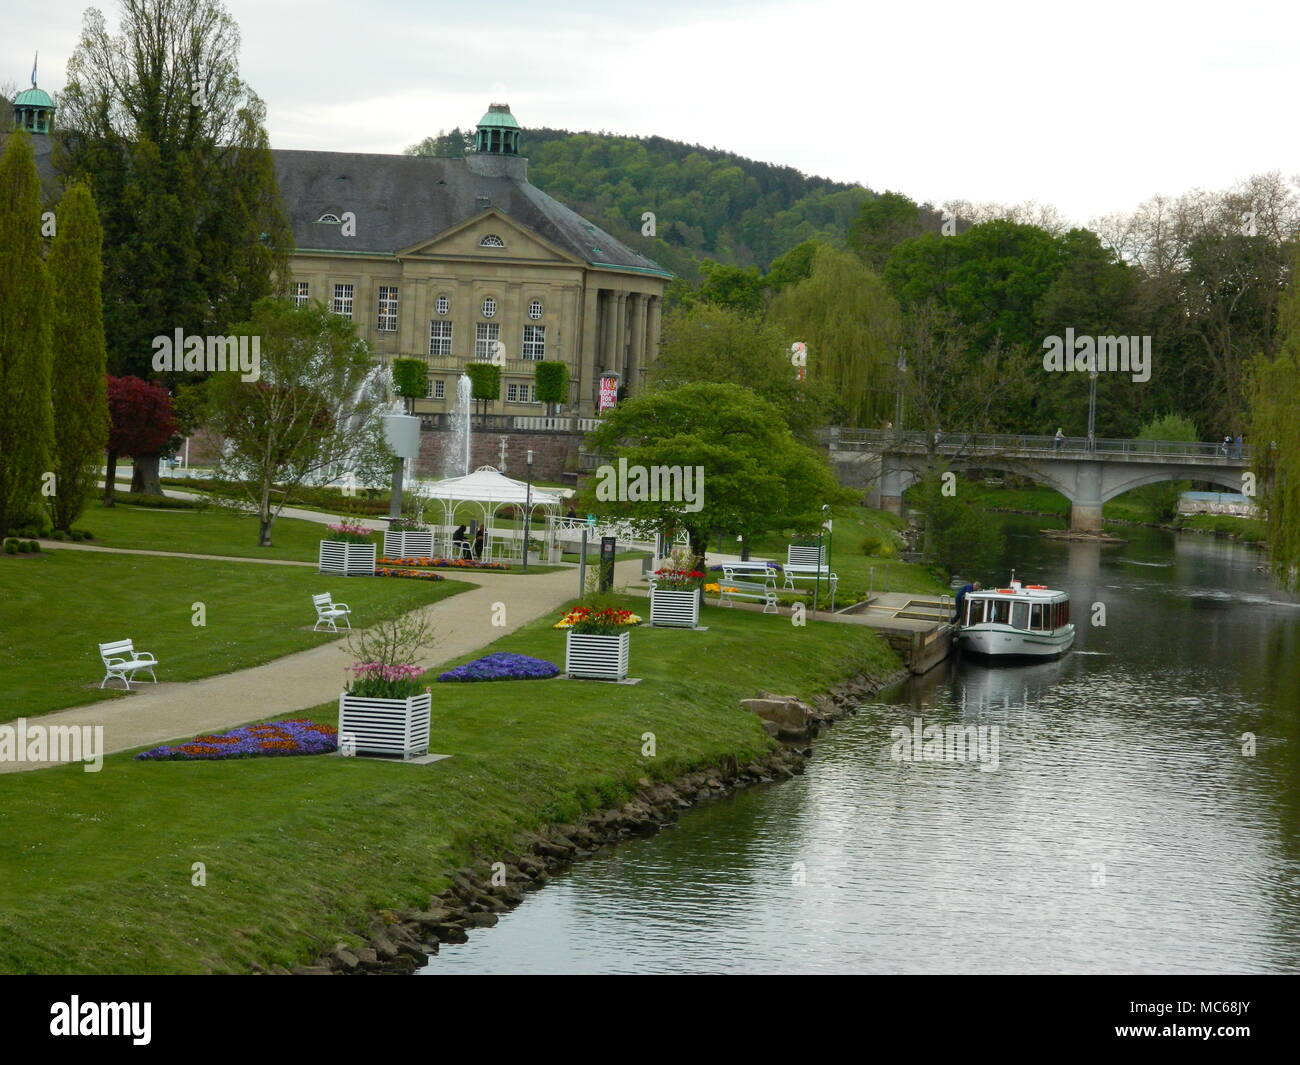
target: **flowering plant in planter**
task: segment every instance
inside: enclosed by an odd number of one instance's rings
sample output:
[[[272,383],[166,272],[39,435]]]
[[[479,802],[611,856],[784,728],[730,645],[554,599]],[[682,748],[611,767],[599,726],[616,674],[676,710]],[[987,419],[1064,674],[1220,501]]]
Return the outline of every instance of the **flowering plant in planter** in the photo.
[[[361,662],[349,667],[356,677],[347,687],[347,694],[363,698],[405,699],[429,690],[418,682],[424,671],[421,667],[411,664],[401,664],[391,665],[380,662]]]
[[[653,575],[655,588],[667,591],[689,591],[699,589],[708,576],[704,572],[693,569],[672,569],[667,568],[654,571]]]
[[[373,543],[373,532],[364,526],[342,520],[338,523],[326,525],[330,539],[339,542],[369,544]]]
[[[513,653],[494,653],[457,667],[441,674],[437,679],[441,682],[462,682],[525,679],[542,679],[559,675],[559,667],[548,661]]]
[[[616,635],[628,627],[641,624],[642,618],[628,610],[619,608],[609,608],[594,610],[587,607],[578,607],[568,613],[553,627],[570,629],[577,634],[602,635]]]

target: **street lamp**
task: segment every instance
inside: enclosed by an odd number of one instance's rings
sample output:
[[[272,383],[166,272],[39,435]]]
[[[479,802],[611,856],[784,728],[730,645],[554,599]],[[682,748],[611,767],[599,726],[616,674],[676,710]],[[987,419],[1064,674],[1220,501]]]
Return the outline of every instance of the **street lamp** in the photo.
[[[527,572],[528,563],[531,508],[531,483],[534,454],[533,450],[528,450],[526,454],[527,480],[525,517],[523,535],[523,571]]]
[[[1090,373],[1090,397],[1088,423],[1088,451],[1094,450],[1094,434],[1096,403],[1096,394],[1098,371],[1094,368]]]

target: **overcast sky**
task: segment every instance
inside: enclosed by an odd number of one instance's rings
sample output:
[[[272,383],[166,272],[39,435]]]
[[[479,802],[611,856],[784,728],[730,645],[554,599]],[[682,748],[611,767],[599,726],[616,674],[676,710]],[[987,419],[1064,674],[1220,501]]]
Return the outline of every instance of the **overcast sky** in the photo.
[[[1037,2],[871,4],[862,0],[572,0],[451,4],[426,0],[226,0],[243,33],[242,74],[267,103],[272,146],[393,153],[441,129],[473,125],[491,101],[507,101],[521,124],[670,137],[934,202],[952,199],[1050,202],[1076,222],[1135,206],[1154,193],[1225,187],[1254,172],[1300,173],[1300,148],[1291,114],[1296,85],[1300,7],[1279,0],[1218,3],[1091,0],[1069,6]],[[87,4],[46,0],[38,5],[7,4],[0,50],[0,82],[27,87],[34,49],[41,51],[39,83],[53,92],[61,87]],[[115,25],[118,8],[113,0],[100,5]]]

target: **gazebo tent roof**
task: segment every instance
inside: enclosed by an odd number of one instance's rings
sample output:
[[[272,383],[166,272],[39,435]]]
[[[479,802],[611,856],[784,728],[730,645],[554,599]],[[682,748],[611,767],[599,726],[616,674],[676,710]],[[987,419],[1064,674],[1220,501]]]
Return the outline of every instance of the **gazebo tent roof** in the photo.
[[[465,476],[441,480],[430,487],[427,494],[432,498],[446,502],[461,501],[472,501],[499,505],[514,504],[525,505],[528,500],[528,487],[526,483],[505,476],[493,467],[484,466]],[[531,490],[533,506],[559,506],[564,497],[558,492],[533,486]]]

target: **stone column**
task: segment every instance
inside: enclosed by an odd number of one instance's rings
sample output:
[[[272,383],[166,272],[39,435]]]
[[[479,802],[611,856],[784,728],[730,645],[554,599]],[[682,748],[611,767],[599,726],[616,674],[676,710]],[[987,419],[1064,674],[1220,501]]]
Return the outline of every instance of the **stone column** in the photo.
[[[620,383],[627,383],[628,305],[629,292],[619,292],[616,294],[614,359],[610,368],[620,373]]]
[[[905,487],[903,472],[899,458],[884,453],[881,457],[881,475],[879,493],[880,508],[894,514],[902,514],[902,495]]]
[[[645,363],[645,344],[647,332],[648,298],[644,293],[634,293],[631,297],[631,347],[628,370],[628,382],[629,395],[639,394],[642,386]]]

